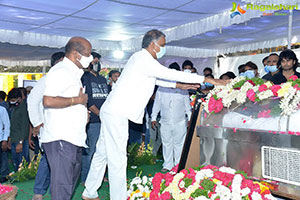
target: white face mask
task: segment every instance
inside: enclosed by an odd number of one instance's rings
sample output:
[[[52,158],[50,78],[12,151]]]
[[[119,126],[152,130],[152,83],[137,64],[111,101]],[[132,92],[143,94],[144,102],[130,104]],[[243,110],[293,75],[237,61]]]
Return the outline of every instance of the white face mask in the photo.
[[[189,69],[185,69],[184,72],[191,73],[191,70]]]
[[[160,51],[158,52],[157,52],[154,50],[156,54],[157,59],[159,59],[163,57],[165,55],[166,51],[166,47],[162,47],[156,43],[153,43],[157,46],[160,47]]]
[[[93,56],[91,55],[88,57],[82,55],[78,52],[81,57],[80,61],[78,58],[77,60],[79,61],[83,68],[88,68],[89,64],[93,61]]]

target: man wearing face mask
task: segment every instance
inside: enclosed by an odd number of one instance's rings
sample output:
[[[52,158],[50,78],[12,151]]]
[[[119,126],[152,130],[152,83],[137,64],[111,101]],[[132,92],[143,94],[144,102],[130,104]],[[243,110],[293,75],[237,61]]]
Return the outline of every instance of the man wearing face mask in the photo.
[[[266,66],[265,64],[264,69],[267,74],[262,77],[262,79],[269,80],[269,82],[272,78],[278,71],[277,62],[278,64],[279,56],[275,53],[273,53],[269,55],[267,59]]]
[[[29,146],[28,142],[29,126],[29,119],[27,109],[27,104],[22,98],[22,94],[19,88],[13,88],[8,94],[7,98],[10,105],[9,107],[10,115],[10,131],[11,147],[12,159],[14,167],[14,170],[17,171],[19,167],[19,165],[22,161],[22,157],[24,157],[28,163],[29,161]]]
[[[107,84],[106,80],[103,76],[99,75],[101,68],[100,61],[101,55],[95,52],[92,52],[93,60],[88,67],[88,71],[84,73],[81,79],[83,86],[85,86],[88,97],[87,107],[90,112],[90,119],[88,124],[86,128],[87,134],[87,138],[86,143],[88,146],[88,148],[83,149],[82,156],[81,180],[82,183],[84,183],[86,179],[90,166],[91,160],[96,148],[96,144],[100,133],[100,128],[101,124],[100,122],[99,115],[101,107],[109,93]]]
[[[296,55],[292,50],[288,49],[283,51],[282,51],[279,56],[279,58],[278,65],[280,66],[279,71],[279,72],[274,75],[271,80],[274,84],[280,84],[286,82],[292,75],[296,75],[299,79],[300,77],[300,73],[297,72],[296,69],[298,66],[298,60]]]
[[[256,64],[250,61],[246,63],[243,69],[243,72],[239,74],[241,75],[239,76],[245,76],[250,79],[255,77],[259,77],[258,68]]]
[[[29,139],[29,146],[34,149],[42,152],[41,157],[36,176],[33,190],[34,194],[32,200],[42,200],[44,195],[46,194],[48,189],[50,185],[50,170],[46,155],[43,149],[39,149],[39,144],[34,145],[31,139],[32,134],[35,137],[41,138],[43,134],[44,118],[43,96],[45,87],[45,82],[46,76],[43,76],[35,85],[28,96],[27,102],[28,106],[28,112],[30,121],[33,127],[33,131],[29,133],[28,141]],[[52,54],[50,63],[52,67],[59,62],[63,60],[65,53],[63,52],[57,52]]]
[[[89,172],[85,184],[85,189],[82,195],[82,199],[99,199],[97,191],[101,185],[107,163],[108,165],[110,196],[110,200],[123,200],[127,199],[126,175],[127,161],[127,154],[126,150],[128,137],[128,120],[141,124],[144,116],[144,111],[148,101],[153,93],[155,84],[166,87],[179,87],[182,89],[196,89],[199,85],[203,81],[218,85],[227,83],[228,81],[215,80],[194,74],[169,69],[160,64],[157,60],[161,58],[166,53],[166,40],[165,36],[161,31],[155,30],[151,30],[146,33],[143,38],[142,45],[143,49],[133,54],[128,61],[114,88],[108,96],[107,99],[101,108],[100,116],[101,124],[100,136],[97,145],[96,151],[94,154]],[[191,83],[197,83],[198,86],[180,84],[175,82],[165,81],[160,79]]]
[[[190,60],[185,60],[182,65],[182,71],[186,72],[187,73],[192,73],[192,71],[193,67],[194,69],[193,64]],[[196,94],[196,90],[193,90],[189,89],[188,91],[189,95],[191,95]]]
[[[190,73],[193,67],[193,63],[189,60],[185,60],[182,65],[182,71],[187,72],[189,72]]]
[[[90,42],[83,38],[79,37],[72,37],[65,46],[65,56],[63,60],[52,67],[46,77],[44,94],[43,98],[44,112],[44,131],[40,140],[47,157],[51,173],[50,181],[51,199],[60,200],[71,199],[76,183],[80,174],[81,164],[82,147],[87,147],[85,143],[86,139],[86,124],[88,120],[88,112],[86,107],[88,96],[84,93],[81,78],[84,72],[82,68],[87,68],[93,59],[91,52],[92,48]]]

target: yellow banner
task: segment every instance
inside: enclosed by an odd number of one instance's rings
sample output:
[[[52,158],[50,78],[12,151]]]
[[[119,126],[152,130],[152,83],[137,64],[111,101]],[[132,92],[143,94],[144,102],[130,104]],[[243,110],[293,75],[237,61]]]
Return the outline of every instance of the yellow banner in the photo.
[[[26,80],[38,80],[45,74],[41,73],[0,73],[1,80],[3,80],[0,83],[0,90],[2,90],[6,92],[8,95],[8,93],[12,88],[17,87],[23,87],[23,81]]]

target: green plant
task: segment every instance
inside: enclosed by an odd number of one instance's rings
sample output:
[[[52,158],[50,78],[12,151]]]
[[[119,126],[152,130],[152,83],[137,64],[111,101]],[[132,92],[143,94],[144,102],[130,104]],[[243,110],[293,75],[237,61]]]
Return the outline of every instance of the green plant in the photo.
[[[142,144],[135,143],[131,145],[128,146],[128,167],[135,166],[147,165],[151,165],[155,164],[156,158],[157,157],[152,154],[152,149],[150,145],[149,144],[146,150],[145,146],[143,141]]]
[[[17,172],[9,174],[8,177],[10,183],[17,182],[21,182],[26,181],[32,179],[34,179],[37,173],[37,172],[41,157],[41,156],[40,152],[37,157],[35,157],[28,163],[23,156],[22,162],[19,166],[19,168]]]

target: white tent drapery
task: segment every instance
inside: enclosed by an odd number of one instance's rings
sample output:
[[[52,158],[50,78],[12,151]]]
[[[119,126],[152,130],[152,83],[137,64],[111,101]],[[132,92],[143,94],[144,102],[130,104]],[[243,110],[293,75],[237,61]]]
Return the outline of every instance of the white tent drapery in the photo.
[[[0,21],[0,47],[5,43],[20,45],[31,45],[34,49],[39,46],[50,47],[49,51],[44,51],[44,57],[30,54],[13,58],[6,52],[0,52],[0,60],[6,60],[6,64],[12,65],[16,62],[9,63],[9,61],[19,61],[21,65],[23,60],[37,60],[36,64],[41,65],[41,61],[54,52],[64,46],[70,37],[77,35],[88,38],[93,45],[94,49],[102,54],[104,59],[113,62],[120,62],[111,56],[111,52],[115,50],[123,50],[127,52],[125,60],[135,51],[141,48],[141,40],[144,33],[148,30],[154,28],[162,30],[167,36],[167,55],[193,58],[204,57],[214,57],[218,55],[242,51],[246,51],[272,47],[288,44],[288,16],[266,16],[260,10],[246,10],[246,3],[261,4],[298,4],[299,0],[286,1],[282,0],[240,0],[234,1],[245,9],[246,13],[231,19],[230,17],[232,6],[232,0],[214,0],[210,1],[198,0],[174,0],[171,4],[157,0],[152,1],[126,0],[108,0],[102,1],[88,0],[84,2],[68,0],[64,1],[54,0],[50,2],[43,2],[36,0],[19,1],[15,0],[3,0],[0,4],[0,11],[3,15]],[[300,11],[295,10],[293,17],[293,33],[291,37],[292,43],[299,42],[300,32]],[[282,11],[267,11],[273,15]],[[22,50],[15,53],[23,53]],[[18,45],[18,49],[23,47]]]

